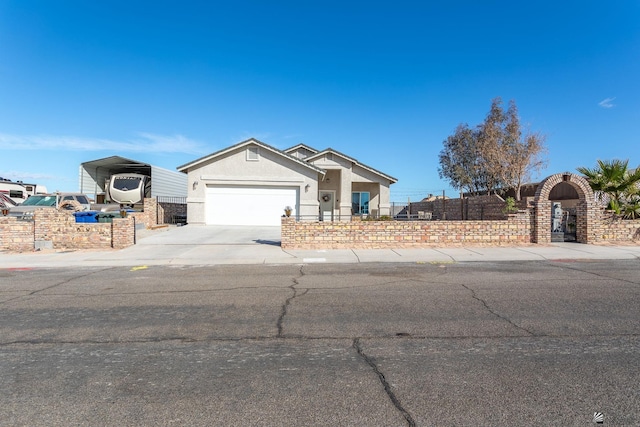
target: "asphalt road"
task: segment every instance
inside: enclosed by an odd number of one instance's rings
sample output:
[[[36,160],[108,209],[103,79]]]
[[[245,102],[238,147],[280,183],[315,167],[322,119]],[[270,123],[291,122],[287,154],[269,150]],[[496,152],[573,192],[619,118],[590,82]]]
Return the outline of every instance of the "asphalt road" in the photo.
[[[624,261],[380,264],[327,264],[264,266],[62,268],[0,270],[0,426],[105,425],[279,426],[534,425],[593,425],[593,412],[603,412],[605,425],[640,425],[640,261]]]

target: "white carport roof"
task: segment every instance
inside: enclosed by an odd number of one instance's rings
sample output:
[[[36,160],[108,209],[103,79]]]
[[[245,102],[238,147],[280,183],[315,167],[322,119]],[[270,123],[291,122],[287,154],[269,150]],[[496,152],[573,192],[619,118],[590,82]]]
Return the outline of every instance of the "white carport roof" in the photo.
[[[186,196],[187,190],[187,179],[186,174],[165,169],[146,163],[118,156],[111,156],[81,163],[79,174],[80,192],[87,194],[98,194],[105,191],[105,180],[115,173],[139,173],[151,176],[152,179],[151,196]]]

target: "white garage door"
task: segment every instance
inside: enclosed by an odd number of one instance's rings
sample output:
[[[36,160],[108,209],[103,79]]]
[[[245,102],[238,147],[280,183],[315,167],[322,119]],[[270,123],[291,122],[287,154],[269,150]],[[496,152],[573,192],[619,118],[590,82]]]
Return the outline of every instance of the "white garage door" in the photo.
[[[298,198],[298,187],[276,187],[208,186],[206,197],[206,224],[211,225],[280,225],[285,206],[291,206],[293,210],[292,216],[296,215],[296,210]]]

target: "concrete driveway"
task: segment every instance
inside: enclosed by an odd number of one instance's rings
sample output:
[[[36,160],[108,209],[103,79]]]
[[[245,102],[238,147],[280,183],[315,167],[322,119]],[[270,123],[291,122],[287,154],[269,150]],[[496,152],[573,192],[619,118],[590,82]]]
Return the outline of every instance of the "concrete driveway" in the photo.
[[[162,230],[156,230],[151,233],[139,232],[138,236],[137,245],[143,246],[156,245],[253,245],[258,244],[275,246],[279,246],[281,241],[281,233],[280,226],[227,226],[188,225],[180,227],[172,227]]]

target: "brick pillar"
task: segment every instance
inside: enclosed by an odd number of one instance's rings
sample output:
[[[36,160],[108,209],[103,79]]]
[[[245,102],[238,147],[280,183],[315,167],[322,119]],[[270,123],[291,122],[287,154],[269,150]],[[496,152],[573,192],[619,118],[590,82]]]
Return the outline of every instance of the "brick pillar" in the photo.
[[[158,224],[158,217],[157,198],[145,198],[143,207],[145,214],[145,224],[147,228],[151,228]]]
[[[551,242],[551,219],[552,203],[548,200],[537,201],[534,206],[535,210],[535,220],[534,243],[540,243],[542,244]]]
[[[590,229],[594,228],[588,224],[593,221],[588,218],[590,212],[587,206],[587,202],[584,200],[580,200],[576,206],[576,242],[581,243],[588,243],[589,239],[588,237]]]
[[[602,211],[597,205],[594,201],[584,201],[584,207],[585,211],[584,218],[586,219],[585,224],[585,232],[583,241],[577,240],[578,242],[585,243],[595,243],[598,239],[598,229],[597,225],[600,221]]]
[[[295,229],[296,223],[295,218],[291,217],[281,217],[281,247],[284,249],[290,248],[294,246],[295,234],[296,234]]]
[[[115,249],[120,249],[135,245],[135,218],[130,216],[123,218],[114,218],[112,224],[112,247]]]

